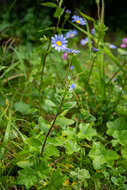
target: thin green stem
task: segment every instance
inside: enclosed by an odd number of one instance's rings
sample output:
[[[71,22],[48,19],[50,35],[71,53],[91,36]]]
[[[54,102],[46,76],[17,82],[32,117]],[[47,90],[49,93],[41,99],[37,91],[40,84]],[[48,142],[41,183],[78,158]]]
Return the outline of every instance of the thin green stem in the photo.
[[[69,62],[68,68],[65,78],[65,86],[64,93],[61,100],[60,105],[59,104],[58,110],[51,125],[47,134],[45,137],[44,142],[42,146],[42,147],[41,151],[40,156],[44,156],[43,155],[46,144],[48,138],[51,133],[52,129],[53,129],[57,118],[60,114],[61,112],[62,106],[64,102],[68,88],[68,75],[70,70],[71,62]]]

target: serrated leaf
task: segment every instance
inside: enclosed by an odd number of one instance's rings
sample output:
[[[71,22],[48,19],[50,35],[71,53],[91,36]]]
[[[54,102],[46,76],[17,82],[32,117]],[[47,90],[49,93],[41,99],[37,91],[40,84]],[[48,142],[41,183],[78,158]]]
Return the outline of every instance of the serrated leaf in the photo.
[[[52,2],[47,2],[45,3],[41,3],[41,5],[54,8],[58,6],[54,3]]]
[[[24,185],[25,185],[26,189],[28,189],[37,183],[38,180],[36,174],[35,176],[35,172],[34,169],[30,168],[26,168],[24,169],[19,171],[18,173],[19,175],[17,179],[17,184]]]
[[[53,172],[50,180],[49,183],[47,190],[60,190],[63,183],[64,183],[65,179],[65,177],[61,174],[60,169],[57,169],[57,170]]]
[[[127,146],[127,122],[126,120],[122,118],[119,118],[114,121],[110,122],[107,123],[108,131],[107,129],[107,134],[115,138],[116,141],[117,139],[117,142],[123,146]]]
[[[69,154],[69,155],[75,153],[73,152],[77,152],[81,149],[80,148],[77,143],[78,142],[76,142],[72,140],[67,140],[65,143],[65,145],[66,153]]]
[[[78,172],[78,176],[79,180],[84,181],[85,179],[89,179],[90,177],[89,171],[85,169],[80,169]]]
[[[104,167],[104,164],[111,167],[113,166],[114,160],[120,159],[119,158],[119,156],[115,151],[107,149],[99,142],[94,142],[91,150],[89,153],[89,157],[93,160],[93,165],[96,170],[100,169]]]
[[[59,150],[52,144],[47,144],[45,150],[45,154],[49,156],[54,156],[58,157],[59,155]]]
[[[92,139],[93,137],[97,135],[97,133],[95,129],[93,129],[91,124],[87,124],[81,123],[79,126],[80,130],[78,134],[78,138],[81,139],[93,140]]]

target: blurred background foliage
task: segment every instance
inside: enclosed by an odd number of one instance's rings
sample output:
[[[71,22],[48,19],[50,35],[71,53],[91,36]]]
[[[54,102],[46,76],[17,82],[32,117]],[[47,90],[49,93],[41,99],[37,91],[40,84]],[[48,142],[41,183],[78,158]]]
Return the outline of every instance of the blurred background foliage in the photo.
[[[8,34],[12,36],[13,37],[17,36],[16,37],[23,40],[24,39],[23,43],[28,42],[26,41],[36,42],[39,40],[40,36],[39,30],[44,28],[48,26],[52,26],[55,22],[55,21],[52,16],[53,14],[53,10],[49,8],[46,8],[40,5],[41,2],[48,2],[44,0],[21,0],[23,1],[15,0],[0,0],[1,13],[0,16],[0,34],[3,34],[5,39],[6,39],[7,35]],[[108,25],[108,31],[113,39],[114,41],[114,36],[111,32],[115,33],[115,38],[120,37],[118,38],[124,37],[127,31],[127,27],[126,22],[127,18],[126,5],[127,4],[126,0],[105,0],[105,23],[107,27]],[[80,10],[95,18],[96,20],[97,16],[97,10],[95,0],[64,0],[64,6],[69,9],[72,10],[72,13],[76,13]],[[22,43],[19,39],[18,43]],[[1,38],[3,39],[3,35]],[[55,0],[50,0],[53,1]]]

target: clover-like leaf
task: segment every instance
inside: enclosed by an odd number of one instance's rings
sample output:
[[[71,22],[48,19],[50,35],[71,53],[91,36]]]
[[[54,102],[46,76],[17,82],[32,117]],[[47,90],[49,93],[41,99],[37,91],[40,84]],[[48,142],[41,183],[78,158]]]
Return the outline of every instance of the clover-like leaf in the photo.
[[[88,124],[82,123],[79,125],[80,130],[78,134],[78,138],[81,139],[93,140],[92,139],[93,137],[97,135],[97,133],[95,129],[93,127],[92,129],[92,124],[90,124],[86,123]]]
[[[21,170],[18,172],[19,175],[17,180],[17,184],[24,185],[25,185],[26,189],[28,189],[37,183],[38,180],[36,175],[35,174],[34,169],[30,168],[26,168]]]
[[[119,156],[115,151],[107,149],[99,142],[94,142],[91,150],[89,153],[89,157],[93,160],[93,165],[95,169],[99,169],[103,168],[104,164],[107,166],[108,166],[112,167],[113,165],[114,160],[116,160],[120,157]]]
[[[108,131],[107,129],[107,134],[113,137],[114,137],[115,140],[117,140],[117,142],[123,146],[127,146],[127,122],[126,120],[122,118],[119,118],[114,121],[110,122],[107,123]]]

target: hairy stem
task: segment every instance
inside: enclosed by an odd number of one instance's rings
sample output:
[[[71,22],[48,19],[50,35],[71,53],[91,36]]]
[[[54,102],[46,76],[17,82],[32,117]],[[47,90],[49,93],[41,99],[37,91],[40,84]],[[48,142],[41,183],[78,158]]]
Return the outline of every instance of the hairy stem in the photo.
[[[58,108],[58,110],[51,125],[47,134],[45,137],[44,142],[42,146],[42,147],[41,151],[40,156],[43,156],[44,151],[48,137],[49,137],[54,126],[56,121],[57,117],[60,115],[62,106],[64,102],[64,98],[65,99],[68,88],[68,75],[70,70],[71,62],[69,62],[68,67],[68,68],[65,78],[65,86],[64,93],[61,100],[60,104]]]

